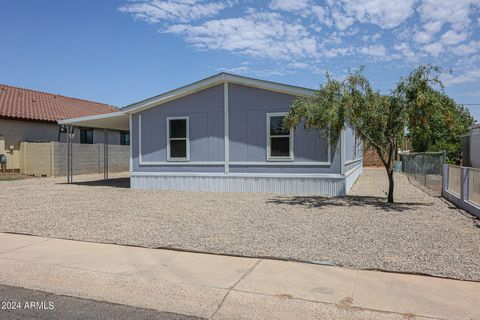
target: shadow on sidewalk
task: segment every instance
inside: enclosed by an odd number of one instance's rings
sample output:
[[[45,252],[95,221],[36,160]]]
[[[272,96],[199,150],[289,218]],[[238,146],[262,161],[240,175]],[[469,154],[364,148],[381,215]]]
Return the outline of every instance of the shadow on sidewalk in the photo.
[[[280,196],[267,200],[267,203],[272,204],[281,205],[304,206],[310,208],[318,208],[336,206],[340,207],[359,206],[368,206],[387,211],[396,211],[400,212],[410,210],[417,209],[421,207],[428,207],[433,205],[432,203],[414,202],[396,202],[392,204],[387,203],[386,197],[368,196],[357,196],[335,197],[313,196]]]

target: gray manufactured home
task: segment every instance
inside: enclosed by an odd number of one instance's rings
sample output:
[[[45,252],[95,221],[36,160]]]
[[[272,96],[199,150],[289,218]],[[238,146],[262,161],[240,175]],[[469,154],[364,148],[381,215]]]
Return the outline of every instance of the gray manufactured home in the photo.
[[[183,190],[225,192],[269,192],[285,194],[345,196],[362,171],[362,147],[351,127],[346,125],[338,142],[331,144],[315,130],[299,127],[294,130],[285,130],[280,124],[296,97],[313,95],[315,90],[223,73],[214,76],[128,106],[109,116],[89,117],[66,120],[65,124],[77,126],[116,129],[120,130],[129,129],[131,136],[131,188],[139,189]]]

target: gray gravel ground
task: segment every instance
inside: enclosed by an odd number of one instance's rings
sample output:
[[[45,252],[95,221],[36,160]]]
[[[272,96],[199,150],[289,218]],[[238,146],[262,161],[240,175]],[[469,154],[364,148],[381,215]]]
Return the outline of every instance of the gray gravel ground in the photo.
[[[26,233],[45,236],[154,247],[161,247],[250,256],[265,256],[313,262],[328,262],[359,269],[376,269],[427,274],[480,281],[480,223],[438,198],[432,197],[410,184],[403,174],[396,175],[396,205],[385,204],[386,176],[382,169],[367,169],[346,198],[280,196],[271,194],[178,192],[128,189],[128,179],[119,179],[106,186],[101,182],[80,182],[74,185],[65,185],[63,179],[50,178],[0,182],[0,231]],[[99,176],[82,177],[76,179],[98,179]]]

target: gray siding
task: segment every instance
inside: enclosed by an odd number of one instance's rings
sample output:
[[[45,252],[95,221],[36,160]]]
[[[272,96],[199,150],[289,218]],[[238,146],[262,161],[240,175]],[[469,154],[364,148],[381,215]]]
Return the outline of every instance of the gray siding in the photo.
[[[357,137],[356,138],[355,131],[352,126],[347,124],[346,129],[346,162],[347,162],[359,159],[363,157],[363,145],[361,141]]]
[[[295,96],[254,88],[233,84],[229,84],[229,119],[230,161],[266,161],[267,156],[266,152],[267,136],[266,138],[267,113],[278,112],[288,112],[292,103],[295,99]],[[318,133],[312,130],[304,130],[303,125],[299,125],[294,134],[294,156],[295,162],[316,161],[328,161],[327,146],[327,142],[325,138],[319,136]]]
[[[167,117],[176,116],[190,116],[190,162],[224,162],[224,104],[223,85],[218,85],[140,112],[132,116],[132,156],[134,172],[205,172],[220,173],[224,171],[223,164],[209,165],[185,165],[174,163],[163,164],[167,161]],[[287,112],[296,97],[289,95],[229,83],[229,138],[230,162],[266,162],[266,113],[271,112]],[[305,162],[332,162],[332,164],[310,166],[294,165],[290,162],[286,162],[282,165],[238,165],[230,164],[230,172],[235,173],[340,173],[340,152],[339,143],[331,147],[331,156],[328,160],[327,140],[312,130],[304,130],[302,125],[295,130],[294,145],[294,164]],[[139,153],[139,139],[141,139],[141,164]],[[141,137],[139,138],[139,126],[141,124]]]
[[[132,147],[134,171],[141,172],[203,172],[207,171],[216,172],[223,171],[223,165],[217,168],[210,166],[194,166],[178,164],[174,166],[150,165],[149,162],[167,162],[167,118],[177,116],[189,116],[190,161],[200,162],[223,161],[224,155],[223,85],[218,85],[163,104],[141,112],[132,116]],[[145,165],[140,165],[138,140],[139,124],[141,118],[141,140],[142,160]]]

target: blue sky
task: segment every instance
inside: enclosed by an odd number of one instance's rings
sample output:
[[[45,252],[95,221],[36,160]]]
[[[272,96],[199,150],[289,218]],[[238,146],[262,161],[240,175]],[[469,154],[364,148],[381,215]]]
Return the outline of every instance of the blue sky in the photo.
[[[337,77],[342,77],[350,70],[365,64],[367,75],[377,89],[386,92],[394,87],[400,76],[404,76],[418,64],[433,63],[453,72],[442,75],[448,92],[458,103],[477,104],[469,106],[472,114],[480,121],[480,0],[409,0],[393,1],[371,0],[360,1],[348,0],[267,0],[263,1],[243,0],[206,1],[200,0],[101,0],[66,1],[62,0],[3,0],[0,10],[0,28],[3,32],[0,44],[0,83],[18,86],[108,103],[120,107],[223,71],[313,88],[318,86],[327,70]]]

